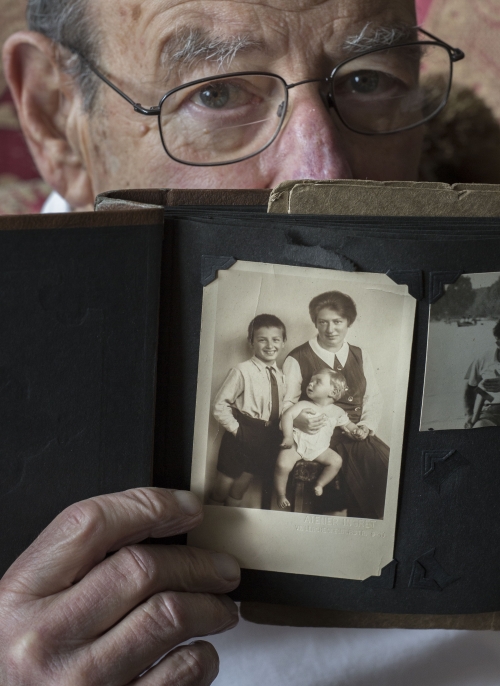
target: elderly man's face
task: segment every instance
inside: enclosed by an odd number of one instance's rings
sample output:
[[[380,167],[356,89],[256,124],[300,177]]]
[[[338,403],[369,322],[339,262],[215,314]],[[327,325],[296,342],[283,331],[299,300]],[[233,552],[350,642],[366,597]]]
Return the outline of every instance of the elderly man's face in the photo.
[[[171,88],[198,78],[234,71],[264,71],[279,74],[289,83],[328,76],[334,66],[347,57],[346,40],[359,35],[368,24],[368,35],[380,27],[415,26],[414,0],[109,0],[102,2],[91,0],[89,11],[103,41],[98,68],[135,100],[148,107],[157,105],[162,95]],[[89,115],[78,110],[71,117],[71,144],[87,173],[87,192],[80,177],[76,205],[93,201],[91,196],[108,189],[128,187],[267,188],[287,179],[308,178],[318,179],[353,178],[412,180],[416,178],[423,127],[399,134],[368,136],[349,131],[324,104],[316,82],[291,89],[287,120],[276,141],[259,155],[235,164],[208,168],[187,166],[169,159],[162,147],[156,118],[142,116],[106,85],[100,84],[95,107]],[[204,38],[202,60],[185,59],[186,39],[190,35]],[[234,44],[235,37],[242,38],[243,48],[222,58],[210,45]]]

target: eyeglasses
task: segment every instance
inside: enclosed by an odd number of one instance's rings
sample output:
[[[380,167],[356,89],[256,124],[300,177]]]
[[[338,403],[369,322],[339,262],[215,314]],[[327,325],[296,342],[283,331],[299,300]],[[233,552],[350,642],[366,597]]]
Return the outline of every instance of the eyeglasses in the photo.
[[[347,129],[363,135],[393,134],[417,127],[434,117],[446,104],[451,86],[453,63],[464,58],[464,53],[423,30],[418,28],[428,39],[382,48],[375,48],[346,59],[335,67],[328,78],[308,79],[289,84],[280,76],[272,73],[244,71],[199,79],[172,89],[163,96],[157,106],[146,108],[129,97],[80,54],[94,74],[132,105],[135,111],[141,115],[157,117],[162,144],[168,156],[179,163],[195,166],[217,166],[240,162],[260,153],[272,144],[282,129],[287,116],[290,90],[304,84],[321,83],[323,99],[330,112],[334,112]],[[434,75],[444,77],[429,84],[429,78]]]

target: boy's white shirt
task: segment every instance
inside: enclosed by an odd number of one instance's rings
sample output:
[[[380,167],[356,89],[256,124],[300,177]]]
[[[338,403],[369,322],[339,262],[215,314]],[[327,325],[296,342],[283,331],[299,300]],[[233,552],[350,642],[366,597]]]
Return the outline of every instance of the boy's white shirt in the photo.
[[[279,404],[279,414],[281,415],[286,388],[284,375],[274,361],[271,365],[266,363],[254,356],[230,369],[214,400],[213,413],[216,420],[229,432],[237,431],[239,424],[232,412],[232,408],[236,408],[241,413],[255,419],[269,421],[272,409],[272,394],[269,368],[273,369],[278,386]]]
[[[290,686],[403,686],[500,686],[500,632],[483,632],[436,630],[297,628],[292,627],[262,626],[241,620],[236,629],[209,638],[219,652],[221,663],[215,686],[271,686],[275,684]],[[70,211],[70,205],[60,196],[53,192],[42,209],[42,213]]]

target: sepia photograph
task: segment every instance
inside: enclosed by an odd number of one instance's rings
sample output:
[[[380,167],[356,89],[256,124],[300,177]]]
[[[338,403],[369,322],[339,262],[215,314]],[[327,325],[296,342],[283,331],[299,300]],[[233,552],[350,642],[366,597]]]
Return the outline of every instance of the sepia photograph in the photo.
[[[311,560],[296,558],[290,570],[290,551],[282,547],[286,540],[299,552],[301,540],[312,544],[314,526],[320,524],[318,533],[363,530],[356,555],[338,564],[340,572],[352,566],[346,578],[357,578],[366,573],[353,562],[374,547],[376,538],[390,544],[395,518],[415,302],[404,286],[397,285],[385,275],[341,272],[311,268],[238,262],[232,268],[218,272],[217,279],[205,287],[191,487],[205,501],[205,523],[189,537],[195,545],[220,546],[236,555],[232,541],[249,567],[335,576],[330,561],[327,575],[318,550]],[[329,544],[354,546],[347,536],[334,536]],[[380,573],[380,560],[375,556],[367,566]],[[278,558],[286,559],[288,568],[279,567]]]
[[[500,272],[463,274],[454,284],[447,285],[445,294],[431,306],[430,313],[425,383],[420,430],[475,429],[500,425]]]

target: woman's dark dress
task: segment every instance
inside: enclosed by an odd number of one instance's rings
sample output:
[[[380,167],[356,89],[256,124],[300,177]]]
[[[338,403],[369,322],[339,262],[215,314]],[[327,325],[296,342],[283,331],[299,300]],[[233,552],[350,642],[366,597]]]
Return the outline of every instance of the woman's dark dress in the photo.
[[[383,519],[389,459],[389,447],[374,434],[362,442],[350,438],[338,428],[333,434],[331,448],[340,454],[343,460],[342,470],[344,486],[346,493],[348,516],[376,519]],[[344,367],[336,360],[335,370],[343,373],[347,382],[347,390],[345,396],[335,404],[346,411],[351,421],[356,424],[360,421],[366,387],[366,379],[364,375],[362,351],[359,347],[349,345],[349,353]],[[308,399],[305,391],[312,375],[329,366],[313,350],[307,342],[292,351],[289,355],[298,361],[302,375],[302,390],[301,399]],[[324,492],[328,499],[327,488]]]

